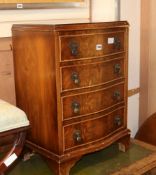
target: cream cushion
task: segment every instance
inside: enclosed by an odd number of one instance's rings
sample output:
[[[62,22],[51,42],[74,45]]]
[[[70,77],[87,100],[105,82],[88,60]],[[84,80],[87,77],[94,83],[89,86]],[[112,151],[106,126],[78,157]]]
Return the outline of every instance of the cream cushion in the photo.
[[[26,115],[23,111],[16,107],[2,100],[0,100],[0,132],[2,132],[18,128],[26,126],[30,125],[29,124],[29,122]]]

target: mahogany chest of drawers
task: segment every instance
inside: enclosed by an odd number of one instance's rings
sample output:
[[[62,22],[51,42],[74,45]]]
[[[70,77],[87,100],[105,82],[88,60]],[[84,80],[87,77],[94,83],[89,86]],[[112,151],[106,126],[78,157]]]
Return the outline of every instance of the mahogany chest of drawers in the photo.
[[[128,24],[125,20],[119,22],[93,23],[83,24],[49,25],[14,25],[12,29],[13,35],[13,46],[14,62],[15,78],[16,98],[18,107],[26,112],[31,124],[31,128],[27,138],[27,145],[31,148],[36,150],[47,158],[49,163],[56,175],[68,175],[70,169],[74,164],[78,160],[85,154],[100,150],[115,142],[119,142],[121,147],[128,149],[130,132],[127,128],[127,78],[128,32]]]

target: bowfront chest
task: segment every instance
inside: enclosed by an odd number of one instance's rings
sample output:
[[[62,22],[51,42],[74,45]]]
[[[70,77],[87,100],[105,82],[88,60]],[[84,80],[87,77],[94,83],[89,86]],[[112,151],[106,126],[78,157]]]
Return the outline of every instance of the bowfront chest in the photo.
[[[27,145],[45,156],[56,175],[68,175],[71,167],[85,154],[97,151],[106,147],[115,142],[120,142],[120,148],[125,150],[128,149],[130,132],[127,128],[127,78],[128,32],[128,23],[124,21],[118,22],[95,23],[81,24],[55,25],[14,25],[12,29],[13,35],[13,48],[14,60],[15,82],[17,106],[26,112],[30,121],[31,127],[27,137]]]

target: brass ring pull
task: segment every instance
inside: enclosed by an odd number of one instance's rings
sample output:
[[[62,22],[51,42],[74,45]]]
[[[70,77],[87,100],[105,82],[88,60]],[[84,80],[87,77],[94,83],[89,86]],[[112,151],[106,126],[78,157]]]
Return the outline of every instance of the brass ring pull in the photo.
[[[119,38],[117,37],[116,36],[114,42],[115,48],[119,50],[121,47],[121,42]]]
[[[120,126],[121,126],[122,123],[121,118],[120,116],[116,116],[114,121],[115,123],[115,125]]]
[[[120,91],[115,91],[113,95],[113,99],[119,101],[121,99],[121,95]]]
[[[75,85],[78,85],[80,83],[79,76],[77,72],[73,72],[71,76],[71,78]]]
[[[80,130],[76,130],[73,135],[73,138],[75,142],[80,143],[82,141],[81,132]]]
[[[78,114],[80,111],[80,104],[77,102],[73,102],[71,107],[72,107],[73,112],[74,114]]]
[[[114,73],[117,74],[121,73],[121,65],[117,63],[117,64],[114,65]]]
[[[75,41],[71,41],[69,45],[69,47],[71,51],[71,55],[76,56],[78,56],[79,52],[78,50],[79,48],[79,44],[76,42]]]

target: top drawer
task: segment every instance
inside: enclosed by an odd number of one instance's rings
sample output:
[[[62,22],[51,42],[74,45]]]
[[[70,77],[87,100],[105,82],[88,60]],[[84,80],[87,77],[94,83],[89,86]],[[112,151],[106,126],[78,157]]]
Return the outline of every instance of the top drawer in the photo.
[[[116,53],[124,51],[124,32],[110,32],[112,33],[108,33],[90,34],[79,35],[67,36],[61,36],[60,39],[61,59],[60,61],[73,60],[87,58],[99,56]]]

